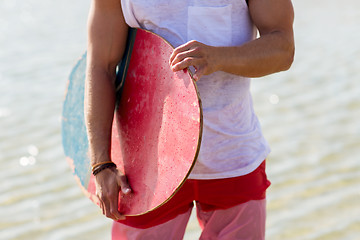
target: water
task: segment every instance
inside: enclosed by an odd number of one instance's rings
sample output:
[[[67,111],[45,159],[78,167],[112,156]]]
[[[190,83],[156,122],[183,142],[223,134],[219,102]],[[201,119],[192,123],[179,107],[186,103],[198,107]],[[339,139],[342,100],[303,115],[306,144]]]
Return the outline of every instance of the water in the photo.
[[[259,79],[254,79],[252,87],[255,105],[266,136],[272,147],[272,152],[268,160],[268,174],[272,182],[268,195],[267,239],[276,240],[288,239],[295,240],[313,239],[340,240],[355,240],[360,238],[360,123],[360,86],[358,82],[360,75],[360,33],[357,29],[360,21],[360,2],[353,0],[338,1],[332,0],[295,0],[294,4],[296,11],[295,31],[296,35],[296,59],[290,71]],[[41,239],[61,240],[68,239],[110,239],[111,221],[102,216],[99,209],[86,199],[77,186],[65,161],[61,144],[60,123],[62,104],[67,78],[74,63],[86,48],[86,20],[89,3],[85,1],[1,0],[0,5],[0,217],[0,239],[8,240]],[[194,216],[190,221],[185,239],[196,239],[199,235],[199,229]]]

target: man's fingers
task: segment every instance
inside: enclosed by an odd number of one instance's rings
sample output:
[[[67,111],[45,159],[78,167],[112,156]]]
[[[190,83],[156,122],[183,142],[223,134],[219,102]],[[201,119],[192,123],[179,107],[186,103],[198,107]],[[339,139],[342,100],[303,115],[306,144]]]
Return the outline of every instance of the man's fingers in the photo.
[[[175,71],[179,71],[190,67],[193,66],[195,70],[195,72],[193,72],[192,76],[195,81],[197,81],[205,74],[206,68],[206,64],[199,59],[195,58],[188,58],[186,59],[172,67],[172,70]]]
[[[179,53],[188,51],[192,48],[191,47],[194,43],[194,41],[192,41],[187,43],[186,43],[174,49],[170,57],[169,61],[170,65],[172,64],[174,60],[178,55]]]
[[[194,49],[190,49],[183,51],[179,51],[174,57],[171,61],[170,64],[171,67],[182,61],[187,58],[193,58],[197,56],[197,55]]]
[[[199,68],[199,70],[198,68],[192,76],[192,78],[196,81],[198,81],[204,74],[204,68]]]
[[[102,196],[101,195],[101,200],[103,213],[106,217],[111,218],[112,218],[112,217],[110,213],[110,206],[108,201],[106,197]]]
[[[219,51],[217,51],[217,48],[206,45],[196,41],[191,41],[175,49],[174,50],[169,60],[170,64],[171,70],[175,72],[178,71],[183,70],[192,66],[196,69],[192,76],[195,81],[198,81],[202,76],[210,74],[218,70],[217,59],[218,54],[219,56]]]
[[[122,216],[118,210],[118,194],[117,196],[113,196],[110,200],[110,206],[109,211],[110,209],[110,214],[112,215],[114,220],[123,220],[126,218],[123,215]]]
[[[196,69],[192,76],[195,81],[197,81],[204,75],[205,75],[208,70],[208,63],[206,57],[206,55],[201,46],[198,42],[193,41],[188,44],[183,45],[176,49],[174,51],[170,59],[170,64],[171,70],[175,72],[188,68],[192,66]]]
[[[132,191],[130,186],[125,175],[121,175],[119,176],[118,174],[118,184],[120,187],[123,194],[128,194]]]
[[[197,66],[197,62],[198,62],[196,58],[191,57],[187,57],[183,59],[181,59],[183,60],[179,62],[172,66],[172,71],[179,71],[187,68],[191,66],[194,66],[195,68],[199,67]]]
[[[170,57],[169,62],[170,66],[173,66],[179,62],[183,61],[183,59],[190,57],[198,57],[200,53],[201,56],[201,47],[202,45],[198,42],[193,40],[191,41],[178,47],[179,48],[174,49]]]
[[[105,215],[105,207],[102,201],[100,201],[100,207],[102,211],[102,214]]]
[[[98,200],[100,209],[102,210],[103,215],[105,215],[104,205],[99,193],[98,194],[98,189],[96,189],[96,196]]]
[[[121,217],[120,213],[118,213],[117,207],[117,203],[116,203],[114,208],[114,200],[111,198],[109,199],[105,197],[103,197],[102,200],[102,205],[103,213],[105,216],[114,220],[118,220],[122,218]],[[116,200],[115,200],[116,202],[118,201]]]

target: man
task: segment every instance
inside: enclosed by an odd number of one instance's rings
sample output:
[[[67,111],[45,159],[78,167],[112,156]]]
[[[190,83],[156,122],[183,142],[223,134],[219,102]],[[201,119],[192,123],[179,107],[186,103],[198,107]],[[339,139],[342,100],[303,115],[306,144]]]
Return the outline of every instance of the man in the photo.
[[[182,239],[194,199],[197,203],[198,217],[203,231],[201,239],[265,239],[265,191],[269,184],[265,172],[265,159],[270,150],[261,132],[261,128],[253,110],[250,92],[250,77],[259,77],[288,69],[292,64],[294,52],[293,23],[294,14],[291,0],[220,0],[216,1],[178,0],[92,0],[88,25],[88,55],[85,96],[85,113],[91,153],[91,164],[97,168],[107,166],[96,172],[96,184],[101,209],[106,216],[115,220],[113,228],[113,239]],[[125,219],[118,210],[118,192],[129,193],[131,189],[123,175],[112,166],[109,152],[112,122],[115,103],[114,84],[116,66],[121,59],[124,51],[129,26],[145,28],[165,38],[176,47],[169,60],[169,66],[174,72],[192,66],[196,69],[193,77],[197,82],[203,104],[204,116],[204,133],[199,157],[189,180],[169,204],[158,211],[156,220],[138,220]],[[226,189],[221,195],[212,196],[214,189]],[[183,196],[189,196],[192,191],[194,195],[183,206]],[[257,28],[260,37],[255,39]],[[235,196],[229,194],[235,189]],[[200,187],[200,190],[188,190]]]

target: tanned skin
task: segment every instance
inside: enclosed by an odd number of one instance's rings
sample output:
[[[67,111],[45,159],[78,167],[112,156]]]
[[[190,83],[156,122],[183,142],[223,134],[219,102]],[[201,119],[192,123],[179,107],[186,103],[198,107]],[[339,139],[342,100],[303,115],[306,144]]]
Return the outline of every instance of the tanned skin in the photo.
[[[251,17],[260,34],[260,37],[241,46],[229,47],[212,47],[196,41],[191,41],[175,49],[169,60],[169,67],[174,71],[178,71],[194,65],[196,71],[193,76],[196,81],[204,75],[210,74],[216,71],[222,71],[246,77],[259,77],[286,70],[290,67],[293,61],[294,51],[293,23],[294,13],[291,0],[249,0],[248,4]],[[91,165],[111,160],[110,153],[111,131],[115,105],[115,91],[114,87],[116,66],[121,59],[124,51],[127,37],[128,27],[123,17],[120,0],[92,0],[88,23],[88,48],[85,93],[85,114],[91,161]],[[100,206],[105,216],[115,220],[125,219],[118,210],[118,199],[119,191],[129,195],[131,189],[124,175],[116,169],[105,169],[96,175],[96,181],[97,195],[100,201]]]
[[[222,71],[246,77],[260,77],[281,71],[287,70],[293,62],[294,50],[293,23],[294,15],[292,4],[290,0],[250,0],[248,3],[251,17],[260,34],[260,38],[240,46],[230,47],[213,47],[205,45],[196,41],[191,41],[179,47],[175,50],[170,58],[170,64],[174,72],[190,66],[195,66],[196,72],[193,77],[197,80],[202,76],[210,74],[216,71]]]
[[[123,17],[120,0],[92,0],[88,21],[88,41],[87,64],[85,90],[85,117],[89,142],[91,165],[102,162],[110,161],[111,130],[115,105],[115,91],[114,87],[115,77],[115,69],[122,57],[126,43],[128,28]],[[100,206],[104,215],[115,220],[125,218],[118,212],[118,196],[121,189],[125,194],[131,191],[124,176],[116,170],[112,169],[106,169],[96,175],[96,187],[97,195],[100,201]]]

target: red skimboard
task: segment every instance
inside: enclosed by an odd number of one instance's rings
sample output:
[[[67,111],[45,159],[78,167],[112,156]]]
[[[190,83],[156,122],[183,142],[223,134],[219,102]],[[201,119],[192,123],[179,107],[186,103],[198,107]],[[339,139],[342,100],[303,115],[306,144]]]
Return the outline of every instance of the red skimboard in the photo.
[[[142,215],[157,208],[169,200],[183,184],[193,167],[199,151],[202,132],[202,115],[201,104],[196,85],[187,71],[171,72],[168,61],[173,49],[169,43],[160,37],[148,31],[137,29],[132,29],[129,35],[127,52],[119,67],[117,84],[122,86],[118,88],[118,101],[113,123],[111,153],[112,159],[126,175],[133,191],[130,195],[119,195],[119,211],[125,215],[130,216]],[[86,56],[84,56],[75,67],[70,77],[69,85],[63,111],[63,144],[68,161],[72,167],[76,178],[87,196],[96,203],[94,178],[91,173],[90,161],[88,157],[88,151],[87,136],[80,137],[86,133],[83,112],[79,113],[83,108],[83,93]],[[73,105],[79,105],[76,109]]]

